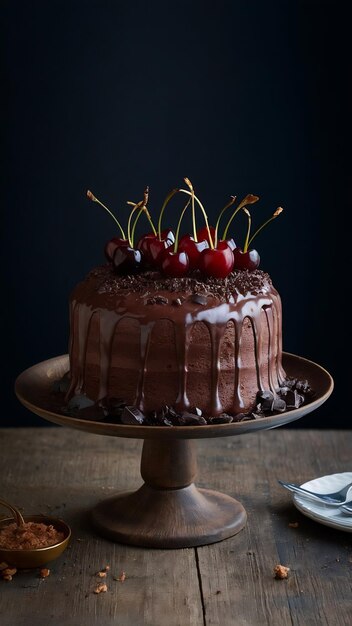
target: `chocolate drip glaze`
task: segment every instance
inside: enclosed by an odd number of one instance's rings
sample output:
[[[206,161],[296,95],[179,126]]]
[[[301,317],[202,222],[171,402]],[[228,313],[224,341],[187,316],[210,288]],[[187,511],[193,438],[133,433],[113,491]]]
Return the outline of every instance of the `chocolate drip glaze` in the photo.
[[[166,279],[154,273],[124,277],[116,276],[108,265],[92,271],[85,280],[75,288],[70,301],[70,383],[67,400],[75,394],[86,393],[97,402],[105,398],[123,397],[142,411],[151,411],[171,401],[180,410],[191,409],[191,396],[199,398],[203,404],[197,403],[205,414],[216,416],[225,411],[235,414],[245,411],[254,403],[257,392],[268,388],[275,394],[286,375],[282,367],[281,300],[268,275],[258,270],[254,272],[234,272],[226,281],[211,279],[203,281],[198,276],[182,279]],[[173,332],[167,331],[165,342],[159,348],[162,354],[155,355],[155,338],[161,323],[168,321]],[[114,341],[122,321],[131,323],[131,327],[122,337],[120,346]],[[171,357],[163,361],[164,347],[175,348],[176,362]],[[210,358],[205,356],[207,333],[210,341]],[[128,386],[134,371],[136,380],[133,393]],[[203,327],[203,336],[199,335],[199,326]],[[170,399],[177,386],[177,393]],[[120,368],[115,363],[119,358]],[[221,376],[227,376],[224,383]]]

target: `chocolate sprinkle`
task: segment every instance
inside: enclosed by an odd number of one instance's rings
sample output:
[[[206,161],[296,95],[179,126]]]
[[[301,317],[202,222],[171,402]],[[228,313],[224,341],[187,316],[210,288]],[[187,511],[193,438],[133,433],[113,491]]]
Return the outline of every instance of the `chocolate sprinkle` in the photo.
[[[94,279],[97,293],[102,294],[115,295],[119,292],[147,294],[145,293],[166,292],[172,293],[182,292],[191,296],[197,296],[195,303],[203,305],[207,303],[206,299],[208,295],[215,297],[221,302],[233,302],[237,295],[244,295],[248,293],[265,294],[272,286],[272,281],[268,274],[260,270],[234,270],[226,279],[204,278],[198,270],[186,277],[171,278],[154,271],[148,271],[124,276],[116,274],[109,263],[92,270],[86,277]],[[167,304],[164,300],[164,296],[155,296],[147,300],[147,304],[156,304],[156,298],[163,298],[158,304]],[[176,305],[180,306],[178,297],[171,301]]]

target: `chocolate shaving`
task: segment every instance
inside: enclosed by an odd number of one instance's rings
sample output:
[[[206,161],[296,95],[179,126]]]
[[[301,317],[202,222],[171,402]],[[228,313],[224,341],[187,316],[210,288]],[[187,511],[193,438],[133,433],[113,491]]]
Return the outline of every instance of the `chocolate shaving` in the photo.
[[[125,276],[116,274],[113,269],[112,264],[107,264],[93,269],[86,278],[94,280],[94,289],[100,294],[115,295],[120,292],[133,292],[145,295],[148,291],[152,293],[159,292],[167,292],[171,293],[182,292],[190,296],[194,295],[201,299],[195,303],[203,305],[204,294],[215,297],[221,302],[234,302],[239,294],[244,296],[248,293],[265,294],[272,286],[272,281],[268,274],[260,270],[235,270],[225,279],[219,279],[211,277],[205,278],[197,270],[185,277],[167,277],[155,271],[146,271]],[[156,304],[156,296],[146,300],[146,304]],[[172,304],[179,307],[179,298],[172,299]]]

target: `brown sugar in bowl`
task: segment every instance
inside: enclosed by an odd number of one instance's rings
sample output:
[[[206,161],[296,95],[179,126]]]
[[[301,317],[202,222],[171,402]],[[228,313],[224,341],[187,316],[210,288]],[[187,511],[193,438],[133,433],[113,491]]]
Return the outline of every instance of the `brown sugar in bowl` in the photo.
[[[19,568],[26,569],[41,567],[47,563],[57,559],[68,546],[71,536],[71,529],[63,520],[43,515],[25,515],[23,518],[25,522],[33,522],[47,525],[51,525],[60,533],[62,533],[64,538],[56,544],[45,547],[25,549],[8,549],[0,547],[0,562],[4,561],[9,565]],[[14,522],[13,518],[0,519],[0,530]]]

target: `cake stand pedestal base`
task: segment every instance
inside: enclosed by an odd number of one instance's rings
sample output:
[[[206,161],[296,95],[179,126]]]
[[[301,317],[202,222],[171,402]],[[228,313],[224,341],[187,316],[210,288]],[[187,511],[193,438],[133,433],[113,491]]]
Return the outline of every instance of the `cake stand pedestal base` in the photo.
[[[245,527],[247,515],[244,508],[239,502],[227,495],[207,489],[197,489],[193,482],[197,472],[196,456],[194,442],[188,439],[165,440],[161,439],[146,439],[144,442],[141,463],[141,474],[145,482],[138,491],[121,493],[98,504],[92,511],[92,520],[96,529],[101,535],[118,542],[140,546],[159,548],[180,548],[204,545],[220,541],[236,534]]]

